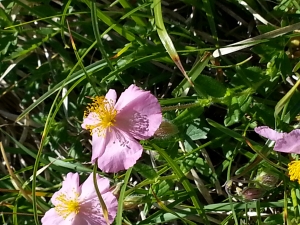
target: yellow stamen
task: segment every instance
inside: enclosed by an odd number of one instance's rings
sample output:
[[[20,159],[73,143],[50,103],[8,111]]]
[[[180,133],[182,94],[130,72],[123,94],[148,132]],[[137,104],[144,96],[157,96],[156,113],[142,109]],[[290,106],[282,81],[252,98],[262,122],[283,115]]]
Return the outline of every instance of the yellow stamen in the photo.
[[[295,181],[297,180],[300,185],[300,161],[293,161],[288,164],[288,168],[290,179],[291,181]]]
[[[75,194],[75,198],[73,199],[68,198],[64,193],[62,193],[55,199],[60,203],[55,206],[55,210],[56,210],[58,215],[59,215],[65,219],[72,213],[76,213],[75,214],[79,213],[80,208],[80,204],[78,200],[78,194]]]
[[[91,113],[93,112],[97,114],[97,119],[100,121],[96,124],[88,125],[86,125],[86,129],[91,131],[91,136],[95,130],[94,131],[95,127],[97,132],[99,136],[103,136],[104,135],[104,131],[115,125],[116,121],[115,116],[116,118],[117,112],[118,111],[114,108],[114,104],[113,102],[108,100],[103,96],[96,96],[98,97],[93,98],[93,103],[89,104],[86,111],[84,112],[84,116],[86,117]]]

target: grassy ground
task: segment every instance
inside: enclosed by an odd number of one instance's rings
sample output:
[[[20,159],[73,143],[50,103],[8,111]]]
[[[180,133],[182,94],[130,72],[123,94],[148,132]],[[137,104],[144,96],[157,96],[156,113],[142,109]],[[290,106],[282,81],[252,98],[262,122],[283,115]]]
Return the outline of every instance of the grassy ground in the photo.
[[[51,206],[49,200],[52,194],[60,188],[64,173],[79,172],[83,178],[92,172],[90,134],[81,128],[84,110],[90,99],[86,96],[104,95],[111,87],[119,93],[133,83],[145,90],[149,90],[158,98],[163,110],[163,116],[175,126],[165,133],[163,138],[156,137],[141,142],[144,148],[143,156],[132,169],[114,174],[98,173],[111,179],[111,184],[122,188],[119,194],[119,210],[114,225],[129,224],[136,225],[153,224],[300,224],[300,200],[299,183],[289,180],[286,165],[298,155],[273,152],[273,143],[262,138],[254,132],[254,127],[263,125],[287,132],[299,127],[300,95],[298,90],[300,42],[300,3],[296,0],[222,0],[165,0],[133,0],[105,1],[78,0],[4,1],[0,3],[0,141],[1,152],[0,177],[0,210],[2,224],[40,224],[40,219]]]

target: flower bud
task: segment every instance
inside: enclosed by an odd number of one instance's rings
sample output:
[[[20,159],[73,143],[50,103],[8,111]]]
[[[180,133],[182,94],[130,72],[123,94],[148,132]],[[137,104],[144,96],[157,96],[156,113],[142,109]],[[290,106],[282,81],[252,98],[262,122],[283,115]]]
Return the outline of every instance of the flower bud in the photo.
[[[275,187],[278,182],[279,178],[279,176],[273,172],[268,170],[264,170],[255,178],[255,182],[256,180],[260,185],[261,186],[266,189],[269,190]]]
[[[126,196],[123,203],[125,211],[126,210],[130,210],[135,208],[140,204],[142,203],[143,196],[133,195],[135,196],[131,195],[133,196]]]
[[[241,197],[242,197],[244,201],[249,201],[258,200],[263,197],[264,193],[265,195],[265,190],[261,188],[260,188],[248,187],[250,188],[245,188],[241,193]]]
[[[168,138],[178,133],[179,132],[177,126],[170,122],[169,120],[163,119],[163,120],[160,125],[160,126],[156,131],[154,135],[154,137],[159,138]]]
[[[121,187],[123,184],[123,182],[120,182],[118,183],[114,186],[113,185],[110,189],[110,192],[112,192],[112,194],[116,196],[118,199]]]

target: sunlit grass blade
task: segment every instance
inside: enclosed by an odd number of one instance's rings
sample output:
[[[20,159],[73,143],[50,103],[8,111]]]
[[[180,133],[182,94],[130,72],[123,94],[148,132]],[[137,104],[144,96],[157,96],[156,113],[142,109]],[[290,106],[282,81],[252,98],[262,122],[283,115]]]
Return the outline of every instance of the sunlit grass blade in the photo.
[[[41,42],[36,43],[29,48],[15,53],[8,57],[6,57],[4,61],[7,61],[20,57],[21,59],[23,55],[24,57],[24,55],[32,53],[34,50],[38,48],[43,44],[48,41],[53,37],[57,35],[60,32],[53,32],[53,33],[48,36],[47,36],[40,41]]]
[[[98,50],[99,49],[101,53],[103,58],[104,58],[107,63],[109,67],[113,72],[114,68],[109,58],[108,57],[103,45],[101,38],[101,36],[99,30],[99,26],[98,22],[97,13],[96,3],[93,1],[92,0],[91,7],[91,17],[94,34],[95,37],[97,41]]]
[[[44,94],[22,112],[18,119],[19,120],[21,119],[50,96],[56,92],[63,86],[67,85],[79,79],[84,76],[85,76],[85,74],[83,70],[76,71],[73,75],[73,73],[79,64],[80,66],[80,62],[79,60],[71,70],[69,74],[70,74],[66,79],[60,82]],[[85,69],[88,74],[90,74],[100,70],[107,66],[107,64],[104,60],[100,60],[86,67]],[[96,43],[95,41],[94,44],[88,48],[84,54],[82,55],[81,59],[85,57],[88,53],[94,46]]]
[[[281,98],[276,105],[275,108],[274,114],[275,118],[278,116],[281,111],[289,101],[291,97],[292,97],[294,93],[297,89],[300,83],[300,78],[295,84],[288,92],[288,93],[285,94],[284,97]]]
[[[51,163],[51,167],[54,167],[54,169],[65,168],[73,170],[75,170],[83,172],[92,172],[92,170],[86,167],[79,163],[75,163],[71,161],[72,162],[65,161],[48,156],[43,156],[40,160],[40,162],[44,164],[48,164]],[[14,144],[22,150],[22,152],[26,153],[27,154],[34,159],[36,158],[36,153],[23,145],[10,135],[2,129],[0,127],[0,131],[12,140]]]
[[[27,201],[32,202],[32,200],[29,196],[25,191],[22,186],[23,186],[20,182],[20,181],[16,176],[12,170],[10,166],[9,162],[6,156],[6,155],[2,142],[0,142],[0,148],[2,156],[6,165],[8,171],[10,175],[10,177],[12,181],[17,187],[22,195]]]
[[[97,12],[96,3],[93,1],[92,0],[91,7],[91,16],[94,35],[97,41],[98,48],[100,51],[102,55],[102,56],[111,70],[112,71],[116,70],[115,69],[112,64],[106,52],[101,38],[102,38],[98,29],[99,27],[98,23]],[[118,79],[122,84],[123,86],[127,86],[123,79],[118,74],[116,75]],[[91,85],[93,85],[92,82]]]
[[[61,27],[65,27],[65,24],[67,12],[72,2],[72,0],[68,0],[65,5],[64,8],[63,13],[61,17]],[[69,48],[68,44],[66,42],[65,38],[64,29],[61,29],[61,37],[64,44],[65,48]]]
[[[206,52],[208,53],[203,54],[203,55],[196,63],[190,71],[189,74],[190,79],[193,81],[200,75],[206,66],[207,66],[210,59],[210,53]],[[183,94],[181,93],[186,93],[188,88],[189,88],[189,84],[184,80],[173,90],[172,94],[175,96],[179,96]],[[195,89],[200,95],[202,95],[200,90],[196,89],[198,88],[196,86]]]
[[[122,216],[124,204],[123,202],[125,198],[125,193],[128,182],[132,171],[132,167],[128,169],[125,174],[123,185],[120,192],[118,203],[118,208],[116,217],[115,221],[116,225],[122,225]]]
[[[53,26],[58,28],[63,29],[66,31],[68,31],[67,27],[61,27],[61,24],[56,22],[50,18],[52,18],[53,17],[49,17],[45,16],[44,12],[37,10],[33,8],[21,1],[17,0],[15,2],[19,5],[23,7],[25,9],[32,13],[32,14],[45,19],[42,19],[49,24],[53,25]],[[93,43],[92,41],[88,39],[76,32],[72,31],[72,33],[73,37],[79,41],[83,42],[89,45],[90,45]]]
[[[71,44],[78,62],[81,68],[85,75],[85,76],[89,81],[94,90],[97,95],[99,95],[94,83],[91,79],[82,62],[83,58],[80,58],[80,57],[77,51],[76,45],[72,36],[70,29],[69,24],[67,23],[70,35],[70,38]],[[107,58],[106,56],[106,58],[104,57],[105,61]]]
[[[131,18],[135,21],[137,25],[145,27],[147,26],[145,22],[140,17],[136,16],[131,16]],[[126,0],[119,0],[119,2],[123,7],[125,9],[131,9],[132,7],[130,3]]]
[[[219,47],[219,43],[217,31],[216,26],[214,20],[214,12],[213,14],[211,3],[213,1],[207,0],[202,0],[203,4],[203,7],[206,14],[210,29],[212,33],[213,38],[214,38],[216,43],[215,44],[216,47]]]
[[[296,30],[300,28],[300,23],[295,23],[295,24],[280,28],[276,29],[276,30],[265,33],[261,35],[256,36],[252,38],[249,38],[245,40],[231,44],[225,47],[218,49],[213,52],[213,57],[217,58],[218,57],[222,56],[253,46],[258,44],[264,42],[268,41],[268,39],[274,38],[292,31]]]
[[[118,33],[129,41],[132,41],[136,39],[135,35],[125,29],[119,24],[110,17],[104,14],[100,9],[96,9],[97,12],[96,13],[97,17],[102,21],[108,26],[112,26],[112,30],[113,29]],[[92,2],[87,0],[81,0],[91,9],[92,7]]]
[[[194,84],[186,73],[185,69],[183,67],[178,54],[175,48],[171,39],[168,34],[164,25],[163,16],[162,18],[161,0],[153,0],[153,6],[155,18],[155,22],[157,30],[157,32],[162,43],[168,53],[181,72],[187,80],[191,86],[194,86]]]

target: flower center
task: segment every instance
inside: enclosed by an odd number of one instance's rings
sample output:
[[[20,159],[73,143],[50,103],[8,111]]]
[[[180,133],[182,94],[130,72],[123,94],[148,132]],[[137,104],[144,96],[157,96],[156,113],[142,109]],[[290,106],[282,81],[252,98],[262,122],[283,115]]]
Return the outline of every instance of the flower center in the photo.
[[[93,99],[93,103],[89,104],[86,111],[85,110],[84,116],[87,117],[91,112],[96,113],[97,117],[98,123],[87,125],[85,129],[90,130],[91,134],[92,135],[95,131],[97,132],[99,136],[103,136],[105,131],[111,127],[115,125],[116,121],[117,110],[114,107],[114,103],[111,99],[110,101],[104,98],[106,97],[103,96],[98,96],[94,98]]]
[[[55,199],[60,202],[55,206],[55,209],[58,215],[59,215],[65,219],[71,214],[73,213],[78,214],[80,210],[80,203],[78,200],[78,195],[79,194],[75,193],[75,198],[73,199],[68,198],[65,193],[62,193],[58,195],[59,196]]]
[[[300,185],[300,161],[293,161],[288,164],[288,168],[290,179],[291,181],[295,181],[297,180]]]

